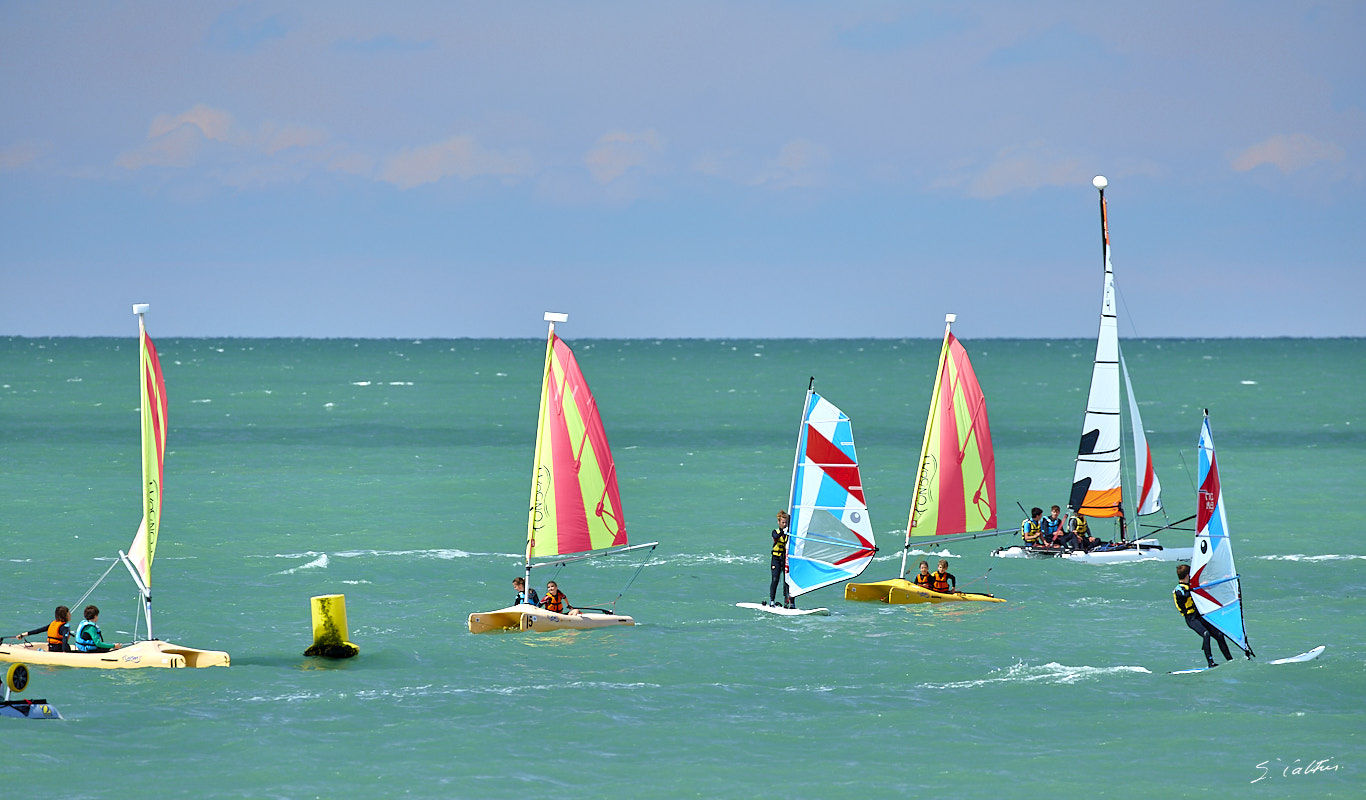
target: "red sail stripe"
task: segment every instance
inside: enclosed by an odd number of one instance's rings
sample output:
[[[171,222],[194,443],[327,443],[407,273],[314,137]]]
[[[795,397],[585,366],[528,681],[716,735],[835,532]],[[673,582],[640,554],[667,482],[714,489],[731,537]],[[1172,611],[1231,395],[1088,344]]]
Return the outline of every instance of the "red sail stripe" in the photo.
[[[812,425],[808,423],[807,432],[806,457],[861,503],[866,505],[857,464]]]
[[[615,464],[595,400],[571,350],[563,341],[555,337],[555,353],[566,375],[566,383],[572,387],[571,395],[584,426],[585,440],[580,443],[576,457],[576,470],[581,456],[584,443],[590,443],[599,468],[603,473],[604,490],[593,512],[607,524],[609,520],[617,526],[610,546],[624,545],[628,543],[615,469]]]

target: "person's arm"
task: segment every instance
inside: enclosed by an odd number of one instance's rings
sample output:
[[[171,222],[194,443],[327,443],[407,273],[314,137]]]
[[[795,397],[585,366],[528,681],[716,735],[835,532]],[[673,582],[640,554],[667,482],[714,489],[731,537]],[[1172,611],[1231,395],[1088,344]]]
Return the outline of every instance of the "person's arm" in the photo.
[[[98,648],[107,649],[116,649],[121,645],[105,642],[102,638],[102,633],[96,628],[91,627],[90,641]]]
[[[47,632],[46,631],[49,626],[45,625],[23,633],[18,634],[16,638],[21,638]]]
[[[950,591],[956,591],[956,577],[951,573],[945,573],[950,583]]]

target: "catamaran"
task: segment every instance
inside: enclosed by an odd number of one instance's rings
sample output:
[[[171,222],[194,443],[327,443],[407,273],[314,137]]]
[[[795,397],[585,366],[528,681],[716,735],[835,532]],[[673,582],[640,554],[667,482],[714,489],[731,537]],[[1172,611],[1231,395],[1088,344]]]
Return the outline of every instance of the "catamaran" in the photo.
[[[1100,195],[1104,273],[1102,306],[1092,377],[1069,502],[1070,513],[1090,519],[1117,518],[1119,523],[1119,543],[1095,548],[1090,551],[1021,545],[999,548],[992,554],[1001,558],[1058,557],[1094,563],[1146,560],[1177,561],[1191,558],[1189,548],[1164,548],[1151,534],[1129,541],[1123,500],[1120,386],[1121,374],[1127,394],[1127,409],[1133,442],[1138,517],[1162,511],[1161,486],[1154,469],[1138,406],[1118,339],[1118,320],[1104,190],[1109,182],[1101,175],[1092,180]]]
[[[994,458],[985,398],[964,347],[950,330],[957,316],[948,313],[933,393],[931,398],[898,578],[871,583],[847,583],[845,597],[849,600],[906,603],[969,601],[1005,602],[989,594],[968,592],[937,592],[906,580],[907,559],[913,538],[935,538],[934,545],[1008,532],[996,530],[996,504]]]
[[[797,441],[788,506],[790,533],[786,546],[785,600],[861,575],[877,551],[862,486],[850,418],[828,400],[814,391],[814,377],[809,384]],[[828,608],[798,609],[786,601],[781,607],[742,602],[736,605],[781,615],[828,615]]]
[[[1224,500],[1208,413],[1206,408],[1198,446],[1197,530],[1195,534],[1190,579],[1190,592],[1196,608],[1205,623],[1218,631],[1244,651],[1249,659],[1254,657],[1245,628],[1242,600],[1241,578],[1235,567]],[[1268,662],[1278,664],[1308,661],[1318,657],[1325,650],[1323,645],[1298,655]],[[1179,671],[1173,674],[1203,672],[1206,668]]]
[[[629,546],[613,459],[594,398],[569,346],[555,334],[555,322],[567,322],[568,315],[549,311],[544,316],[549,325],[534,457],[524,563],[525,582],[529,590],[531,569],[648,548],[651,553],[658,542]],[[615,599],[608,608],[583,608],[562,614],[523,602],[497,611],[470,613],[467,624],[471,633],[506,631],[543,631],[635,625],[632,617],[615,613]]]
[[[194,649],[155,639],[152,634],[151,569],[160,531],[168,406],[163,376],[155,347],[145,330],[144,317],[150,307],[145,304],[135,304],[132,311],[139,318],[142,469],[141,501],[143,517],[128,553],[119,550],[119,562],[126,567],[138,589],[146,624],[146,638],[106,653],[82,652],[50,652],[40,643],[0,644],[0,662],[24,662],[29,664],[103,668],[188,667],[230,666],[230,655],[225,652]],[[72,606],[74,613],[81,614],[79,602]]]

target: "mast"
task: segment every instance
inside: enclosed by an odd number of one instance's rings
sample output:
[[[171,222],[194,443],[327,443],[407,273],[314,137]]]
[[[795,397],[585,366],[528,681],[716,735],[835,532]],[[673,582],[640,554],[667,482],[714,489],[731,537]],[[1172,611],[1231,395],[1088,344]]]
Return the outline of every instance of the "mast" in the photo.
[[[556,322],[567,322],[568,314],[548,311],[543,314],[543,319],[548,322],[547,344],[542,381],[537,430],[533,460],[533,472],[529,507],[528,526],[524,565],[524,601],[529,603],[531,587],[532,552],[537,524],[538,496],[541,489],[541,472],[540,457],[546,422],[549,388],[548,382],[551,371]]]
[[[933,429],[933,423],[940,394],[948,341],[951,333],[951,326],[956,320],[956,314],[950,313],[945,315],[944,343],[941,347],[941,354],[936,367],[936,376],[923,437],[921,450],[917,467],[917,474],[903,549],[899,578],[904,580],[911,539],[915,526],[922,486],[928,464],[928,457]]]
[[[144,317],[150,308],[149,304],[133,304],[132,311],[138,317],[139,331],[140,438],[142,457],[143,517],[129,553],[119,550],[120,560],[128,570],[139,590],[147,627],[147,640],[153,640],[150,581],[151,564],[159,531],[161,496],[162,462],[164,449],[165,409],[164,386],[154,348],[145,331]]]
[[[802,413],[798,431],[798,437],[794,451],[794,459],[787,508],[787,513],[789,518],[788,539],[785,545],[784,569],[787,568],[787,553],[790,549],[792,543],[795,495],[797,473],[802,453],[802,445],[805,435],[814,387],[814,376],[810,376],[807,393],[803,405]],[[785,604],[791,596],[786,574],[782,580]]]

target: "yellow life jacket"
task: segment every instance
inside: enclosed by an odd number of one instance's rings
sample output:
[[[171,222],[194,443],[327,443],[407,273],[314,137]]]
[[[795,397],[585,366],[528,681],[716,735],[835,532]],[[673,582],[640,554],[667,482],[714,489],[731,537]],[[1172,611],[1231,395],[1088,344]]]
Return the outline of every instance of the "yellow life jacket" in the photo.
[[[1089,534],[1089,527],[1085,517],[1078,515],[1074,517],[1075,521],[1075,533],[1080,536]]]
[[[1040,522],[1036,521],[1031,518],[1024,521],[1021,527],[1021,534],[1025,541],[1031,543],[1038,541],[1042,536],[1042,527]]]
[[[1189,617],[1197,614],[1198,612],[1192,596],[1191,597],[1189,584],[1178,584],[1177,589],[1173,592],[1175,604],[1177,608],[1183,615],[1183,617]]]
[[[790,536],[787,532],[779,533],[775,541],[772,550],[772,556],[780,558],[784,557],[786,553],[786,545]]]
[[[936,571],[929,576],[932,581],[930,588],[938,592],[950,592],[949,573]]]

